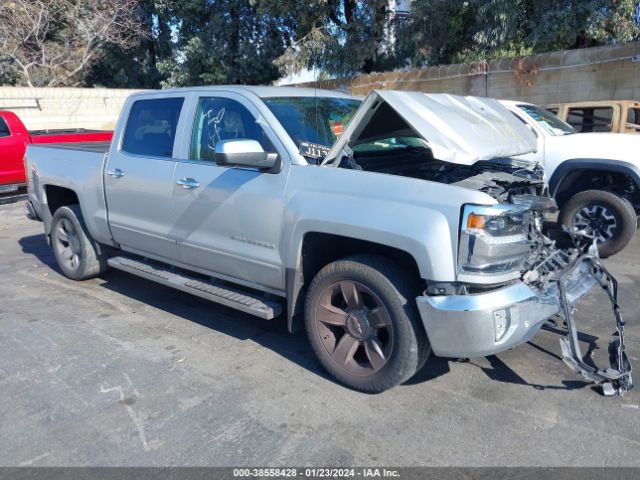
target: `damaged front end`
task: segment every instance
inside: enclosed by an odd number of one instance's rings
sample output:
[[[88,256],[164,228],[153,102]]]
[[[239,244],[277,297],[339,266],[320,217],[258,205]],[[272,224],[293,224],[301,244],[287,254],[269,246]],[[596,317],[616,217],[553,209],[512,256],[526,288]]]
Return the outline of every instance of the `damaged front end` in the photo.
[[[593,241],[564,231],[566,246],[544,234],[543,227],[557,209],[556,202],[547,195],[542,172],[537,164],[517,157],[537,150],[536,139],[524,124],[498,102],[493,99],[379,90],[368,96],[323,162],[333,167],[414,178],[482,192],[497,202],[461,205],[455,281],[439,282],[427,281],[426,290],[416,300],[433,352],[441,357],[468,358],[492,355],[528,342],[551,317],[558,315],[566,322],[567,334],[561,341],[564,362],[588,379],[602,385],[605,394],[622,394],[632,388],[631,367],[625,353],[622,320],[618,303],[616,281],[600,262]],[[611,301],[616,324],[616,334],[610,346],[611,367],[602,369],[589,364],[581,352],[573,312],[575,303],[597,285],[605,289]]]
[[[601,385],[605,395],[623,394],[632,388],[631,367],[625,351],[622,319],[618,302],[616,280],[601,264],[593,239],[562,231],[559,238],[553,239],[543,233],[544,218],[556,208],[554,201],[547,197],[523,194],[510,196],[509,203],[493,205],[465,205],[462,212],[458,256],[458,283],[454,291],[448,291],[440,285],[431,286],[417,301],[434,353],[447,357],[474,357],[492,355],[528,342],[551,317],[560,316],[566,325],[566,335],[561,340],[563,359],[571,368],[589,380]],[[586,359],[581,350],[574,315],[574,304],[598,284],[607,292],[612,304],[616,331],[609,347],[611,367],[599,368]]]
[[[511,196],[512,206],[504,208],[522,212],[517,221],[513,219],[515,214],[505,215],[511,225],[519,225],[526,238],[520,245],[527,244],[530,252],[518,267],[521,274],[521,281],[535,291],[540,298],[546,299],[559,307],[558,315],[563,319],[566,326],[566,336],[560,339],[563,359],[567,365],[586,379],[602,386],[604,395],[622,395],[633,387],[630,362],[625,352],[624,337],[624,327],[617,296],[617,281],[602,264],[594,239],[565,229],[559,234],[566,246],[558,248],[557,240],[553,240],[543,233],[543,222],[545,217],[556,210],[555,201],[547,197],[526,194]],[[575,303],[598,284],[607,294],[611,302],[616,330],[608,347],[610,364],[609,368],[600,368],[586,361],[579,344],[576,323],[573,315]],[[474,257],[473,246],[470,253],[461,244],[461,250],[470,258]],[[518,261],[517,254],[509,267],[513,269]],[[505,242],[501,247],[503,253],[506,247],[514,243]],[[468,215],[465,221],[470,222]]]
[[[624,326],[618,301],[618,286],[615,277],[602,265],[594,239],[567,230],[563,233],[571,238],[572,248],[557,249],[555,242],[540,234],[541,244],[537,245],[536,252],[526,261],[529,268],[523,276],[523,281],[546,296],[559,299],[561,310],[557,313],[564,321],[566,328],[566,336],[560,339],[563,361],[573,370],[582,375],[585,379],[601,385],[604,396],[621,395],[634,388],[631,374],[632,368],[625,351],[624,336]],[[595,285],[599,285],[606,293],[611,303],[616,328],[608,347],[610,367],[601,368],[587,362],[580,345],[574,315],[574,306],[577,300]]]

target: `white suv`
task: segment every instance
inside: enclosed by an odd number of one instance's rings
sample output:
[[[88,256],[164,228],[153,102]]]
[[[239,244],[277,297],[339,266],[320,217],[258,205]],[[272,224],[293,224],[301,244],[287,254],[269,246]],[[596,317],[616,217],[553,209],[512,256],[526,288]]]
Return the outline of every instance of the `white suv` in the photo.
[[[591,235],[597,239],[601,256],[606,257],[619,252],[632,240],[638,225],[638,213],[640,209],[640,136],[605,133],[577,133],[574,128],[543,107],[523,102],[502,100],[501,103],[526,124],[537,137],[538,147],[537,152],[524,155],[520,158],[538,162],[543,166],[550,193],[556,200],[560,208],[559,221],[563,224]]]

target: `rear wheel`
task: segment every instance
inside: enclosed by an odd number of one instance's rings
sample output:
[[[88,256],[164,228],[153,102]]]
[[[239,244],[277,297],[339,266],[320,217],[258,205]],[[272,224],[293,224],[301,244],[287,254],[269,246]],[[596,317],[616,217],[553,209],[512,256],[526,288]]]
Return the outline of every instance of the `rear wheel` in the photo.
[[[579,193],[572,197],[563,207],[559,219],[562,224],[577,231],[582,231],[594,237],[597,242],[600,256],[605,258],[619,252],[631,241],[637,228],[637,216],[633,207],[629,201],[613,193],[599,190],[588,190]]]
[[[106,255],[101,250],[98,245],[91,237],[84,223],[79,205],[59,207],[54,214],[51,229],[51,242],[57,262],[64,275],[75,280],[85,280],[99,275],[104,272],[107,266],[106,261]]]
[[[310,286],[305,307],[305,324],[311,345],[323,367],[342,384],[361,391],[373,393],[384,391],[409,379],[426,360],[429,353],[428,342],[415,305],[416,288],[409,274],[394,263],[380,257],[369,255],[358,255],[334,262],[324,267],[317,275]]]

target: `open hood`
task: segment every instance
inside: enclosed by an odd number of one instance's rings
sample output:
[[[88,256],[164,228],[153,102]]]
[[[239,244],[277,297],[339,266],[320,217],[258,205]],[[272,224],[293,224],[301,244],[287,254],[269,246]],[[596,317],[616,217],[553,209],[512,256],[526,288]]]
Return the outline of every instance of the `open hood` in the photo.
[[[348,153],[349,147],[378,140],[404,136],[418,136],[428,143],[435,159],[463,165],[471,165],[479,161],[514,156],[533,152],[537,149],[535,136],[518,118],[495,99],[444,94],[428,94],[417,92],[393,91],[372,91],[360,107],[340,138],[326,156],[323,165],[337,160],[334,165],[338,164],[343,156]]]

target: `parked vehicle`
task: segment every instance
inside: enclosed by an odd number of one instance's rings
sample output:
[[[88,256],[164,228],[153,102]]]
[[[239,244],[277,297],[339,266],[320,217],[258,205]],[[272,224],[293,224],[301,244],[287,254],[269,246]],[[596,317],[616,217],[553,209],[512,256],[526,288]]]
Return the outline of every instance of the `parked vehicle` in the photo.
[[[112,132],[80,129],[64,129],[28,131],[20,119],[15,113],[8,111],[0,111],[0,192],[16,190],[25,186],[26,182],[24,159],[24,155],[28,144],[40,144],[82,142],[110,141],[112,137]]]
[[[203,87],[132,94],[124,105],[111,145],[92,151],[81,145],[61,147],[29,146],[27,152],[29,198],[34,213],[42,219],[60,269],[69,278],[81,280],[99,275],[110,266],[266,319],[285,314],[290,332],[305,327],[312,348],[323,367],[344,385],[366,392],[379,392],[408,380],[427,360],[431,351],[445,357],[474,357],[494,354],[529,341],[552,314],[565,314],[570,334],[562,340],[565,361],[588,378],[605,385],[608,393],[622,393],[631,387],[630,368],[624,352],[621,318],[617,316],[612,370],[596,369],[583,361],[570,307],[597,283],[609,290],[615,303],[614,282],[587,244],[561,250],[541,232],[542,217],[555,203],[543,195],[544,183],[530,163],[508,158],[537,148],[532,133],[496,100],[392,91],[373,92],[364,102],[340,93],[307,89],[267,87]]]
[[[620,252],[632,240],[637,228],[640,209],[640,136],[627,135],[623,136],[607,133],[577,133],[575,129],[542,107],[523,102],[501,101],[508,108],[535,133],[538,142],[537,151],[521,157],[543,165],[550,192],[560,207],[559,223],[597,238],[601,258]]]
[[[548,105],[546,108],[554,113],[560,118],[571,125],[578,133],[604,132],[617,133],[630,133],[635,134],[640,133],[640,102],[633,100],[606,100],[604,101],[588,101]]]

